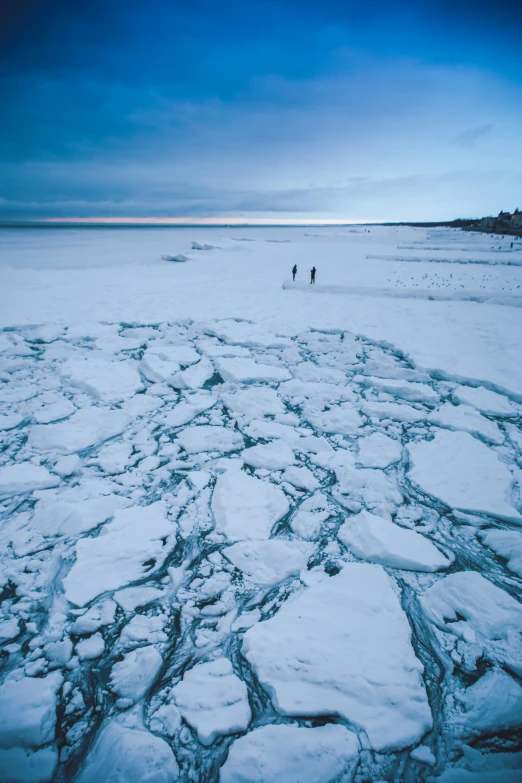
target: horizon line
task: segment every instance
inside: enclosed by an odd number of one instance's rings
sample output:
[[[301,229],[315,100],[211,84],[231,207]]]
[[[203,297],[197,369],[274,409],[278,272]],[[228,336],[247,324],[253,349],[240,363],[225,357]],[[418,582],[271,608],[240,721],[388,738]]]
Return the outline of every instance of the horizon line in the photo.
[[[200,218],[188,217],[73,217],[61,218],[55,217],[38,219],[24,222],[61,223],[100,224],[132,224],[155,225],[159,224],[166,225],[211,225],[216,226],[239,225],[243,226],[248,225],[271,225],[275,226],[296,225],[358,225],[377,222],[378,221],[347,219],[334,219],[274,218],[269,219],[260,217],[253,218],[231,217],[204,217]]]

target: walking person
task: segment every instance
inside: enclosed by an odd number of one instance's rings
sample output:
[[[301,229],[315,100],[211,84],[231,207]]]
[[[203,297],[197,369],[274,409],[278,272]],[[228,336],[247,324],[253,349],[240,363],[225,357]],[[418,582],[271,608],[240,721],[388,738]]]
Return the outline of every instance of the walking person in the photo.
[[[311,269],[311,275],[310,284],[315,284],[316,269],[315,266]]]
[[[295,280],[295,279],[297,271],[297,267],[294,263],[294,266],[292,270],[293,280],[294,282]]]

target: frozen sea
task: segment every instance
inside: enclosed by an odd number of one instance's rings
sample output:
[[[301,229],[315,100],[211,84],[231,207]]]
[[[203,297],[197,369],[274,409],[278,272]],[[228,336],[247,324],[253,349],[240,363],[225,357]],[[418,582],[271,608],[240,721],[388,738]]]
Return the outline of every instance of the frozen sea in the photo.
[[[522,349],[522,240],[443,229],[355,226],[314,228],[0,228],[0,783],[99,783],[364,783],[391,782],[489,783],[522,781]],[[318,268],[315,286],[308,281],[311,266]],[[161,258],[184,256],[182,264]]]

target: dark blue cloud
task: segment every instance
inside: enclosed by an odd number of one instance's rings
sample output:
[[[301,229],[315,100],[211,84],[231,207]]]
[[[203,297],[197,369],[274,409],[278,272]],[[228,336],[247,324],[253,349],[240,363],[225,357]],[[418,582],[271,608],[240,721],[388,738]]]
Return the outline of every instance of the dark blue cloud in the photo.
[[[453,170],[471,170],[486,163],[488,170],[502,172],[505,161],[495,158],[495,145],[510,143],[520,112],[522,3],[508,2],[492,9],[488,3],[464,0],[456,6],[445,0],[363,4],[340,0],[313,2],[286,0],[217,1],[213,0],[92,0],[85,4],[65,0],[3,0],[0,41],[0,216],[87,212],[175,213],[240,208],[265,211],[271,197],[275,210],[347,209],[358,207],[353,188],[336,190],[335,178],[339,171],[356,181],[423,181]],[[369,202],[361,187],[361,204]]]

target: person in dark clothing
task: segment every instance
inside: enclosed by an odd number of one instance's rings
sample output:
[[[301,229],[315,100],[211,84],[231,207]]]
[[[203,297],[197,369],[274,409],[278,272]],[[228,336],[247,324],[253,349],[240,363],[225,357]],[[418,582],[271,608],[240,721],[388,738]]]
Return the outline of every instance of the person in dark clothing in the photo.
[[[295,278],[297,271],[297,267],[295,264],[292,270],[293,279],[295,282]]]
[[[315,284],[316,269],[315,266],[311,269],[311,278],[310,282],[311,284]]]

